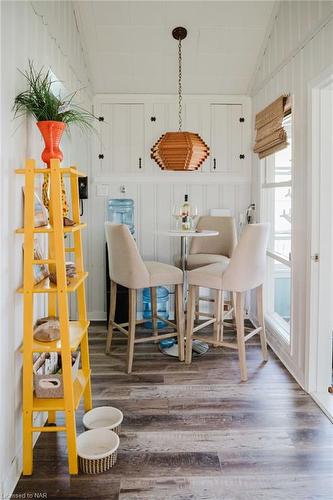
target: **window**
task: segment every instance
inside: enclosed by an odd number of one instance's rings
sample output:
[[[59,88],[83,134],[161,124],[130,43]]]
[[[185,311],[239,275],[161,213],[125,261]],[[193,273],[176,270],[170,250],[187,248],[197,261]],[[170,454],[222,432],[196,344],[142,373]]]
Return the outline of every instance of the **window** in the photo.
[[[262,221],[269,222],[271,227],[267,253],[266,309],[267,318],[274,330],[290,343],[291,295],[291,269],[292,263],[291,248],[292,226],[292,118],[289,114],[283,121],[283,125],[287,133],[288,139],[288,147],[269,156],[262,160],[262,184],[261,217]]]

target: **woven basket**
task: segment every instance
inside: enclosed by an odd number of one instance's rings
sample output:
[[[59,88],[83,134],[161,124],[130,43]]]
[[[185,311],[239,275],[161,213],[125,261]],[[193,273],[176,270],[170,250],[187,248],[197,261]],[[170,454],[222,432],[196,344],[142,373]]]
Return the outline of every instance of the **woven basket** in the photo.
[[[96,459],[92,460],[90,459],[84,459],[79,456],[79,465],[80,469],[83,473],[90,474],[99,474],[105,472],[111,468],[116,463],[117,459],[117,451],[102,459]]]
[[[121,424],[123,420],[123,413],[118,409],[114,407],[108,406],[101,406],[103,407],[98,407],[91,410],[86,413],[83,418],[83,422],[85,429],[90,430],[90,429],[105,428],[111,430],[119,435],[121,431]]]
[[[119,438],[116,433],[105,428],[87,430],[78,437],[77,442],[79,465],[81,471],[88,474],[97,474],[105,472],[115,465],[117,458],[117,452],[119,445]]]

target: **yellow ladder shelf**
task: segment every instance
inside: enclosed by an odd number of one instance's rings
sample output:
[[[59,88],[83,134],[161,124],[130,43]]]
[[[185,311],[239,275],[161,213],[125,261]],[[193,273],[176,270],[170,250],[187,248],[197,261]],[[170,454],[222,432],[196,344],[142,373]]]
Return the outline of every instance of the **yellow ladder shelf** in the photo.
[[[36,168],[35,160],[27,160],[24,169],[17,169],[16,173],[25,175],[24,227],[16,230],[24,235],[24,261],[23,286],[17,291],[23,294],[24,306],[24,326],[22,350],[23,354],[23,475],[31,475],[33,468],[33,432],[55,432],[64,431],[67,435],[68,463],[70,474],[78,474],[78,468],[76,438],[76,421],[75,412],[83,396],[85,412],[92,408],[88,335],[89,322],[87,318],[85,292],[85,283],[88,273],[84,272],[81,230],[87,226],[80,222],[78,183],[78,177],[86,176],[74,167],[61,168],[59,160],[50,161],[50,168]],[[51,399],[39,399],[33,396],[33,352],[61,352],[64,393],[64,398]],[[60,340],[48,343],[35,341],[33,337],[34,331],[34,293],[46,293],[48,298],[48,316],[59,316],[60,328]],[[50,225],[34,229],[34,197],[35,175],[47,173],[50,177],[50,204],[49,209]],[[70,179],[73,226],[63,227],[61,192],[61,175],[68,175]],[[51,284],[47,279],[35,286],[33,268],[36,263],[47,263],[56,271],[57,285]],[[34,260],[34,233],[48,233],[48,257],[40,261]],[[48,412],[48,424],[56,424],[56,411],[65,412],[65,426],[55,426],[33,427],[33,412]],[[68,296],[69,292],[77,292],[78,321],[69,321]],[[69,251],[75,255],[76,275],[67,285],[66,268],[66,255]],[[77,377],[73,381],[72,372],[71,353],[80,347],[82,368],[78,372]],[[74,247],[65,247],[64,234],[72,234]]]

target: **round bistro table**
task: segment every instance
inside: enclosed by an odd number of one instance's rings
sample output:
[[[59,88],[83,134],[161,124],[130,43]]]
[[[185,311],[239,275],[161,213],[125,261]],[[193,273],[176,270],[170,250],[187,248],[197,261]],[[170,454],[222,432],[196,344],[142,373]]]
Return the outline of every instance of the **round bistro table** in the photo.
[[[183,293],[183,300],[184,314],[186,314],[186,309],[188,293],[187,264],[189,252],[189,238],[198,237],[210,237],[219,235],[219,231],[207,230],[202,230],[198,231],[194,230],[168,230],[170,231],[161,232],[160,234],[171,237],[178,237],[181,241],[181,268],[184,274]],[[208,344],[195,339],[193,342],[192,352],[194,356],[199,356],[205,354],[209,348]],[[163,353],[174,357],[178,356],[178,348],[176,343],[173,347],[165,348],[161,349]]]

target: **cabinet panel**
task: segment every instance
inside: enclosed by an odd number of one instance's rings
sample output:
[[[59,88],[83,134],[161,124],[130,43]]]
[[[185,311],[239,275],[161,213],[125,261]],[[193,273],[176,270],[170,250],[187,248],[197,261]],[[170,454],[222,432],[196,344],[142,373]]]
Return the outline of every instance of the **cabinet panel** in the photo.
[[[157,102],[153,104],[153,117],[155,120],[151,122],[152,134],[152,142],[151,146],[156,143],[160,136],[166,132],[171,131],[178,131],[178,107],[176,103],[161,103]]]
[[[240,172],[243,160],[239,156],[243,154],[243,122],[239,121],[242,116],[242,105],[234,104],[211,104],[211,171],[222,172]]]
[[[144,140],[145,136],[144,131],[144,104],[128,104],[102,104],[101,111],[104,120],[101,124],[101,150],[104,157],[102,161],[102,169],[104,174],[111,173],[138,172],[144,168]]]
[[[198,133],[207,145],[210,146],[209,127],[209,106],[205,103],[190,102],[186,102],[183,106],[184,110],[183,117],[183,130],[191,132]],[[208,157],[199,170],[204,171],[209,171],[210,158]]]

